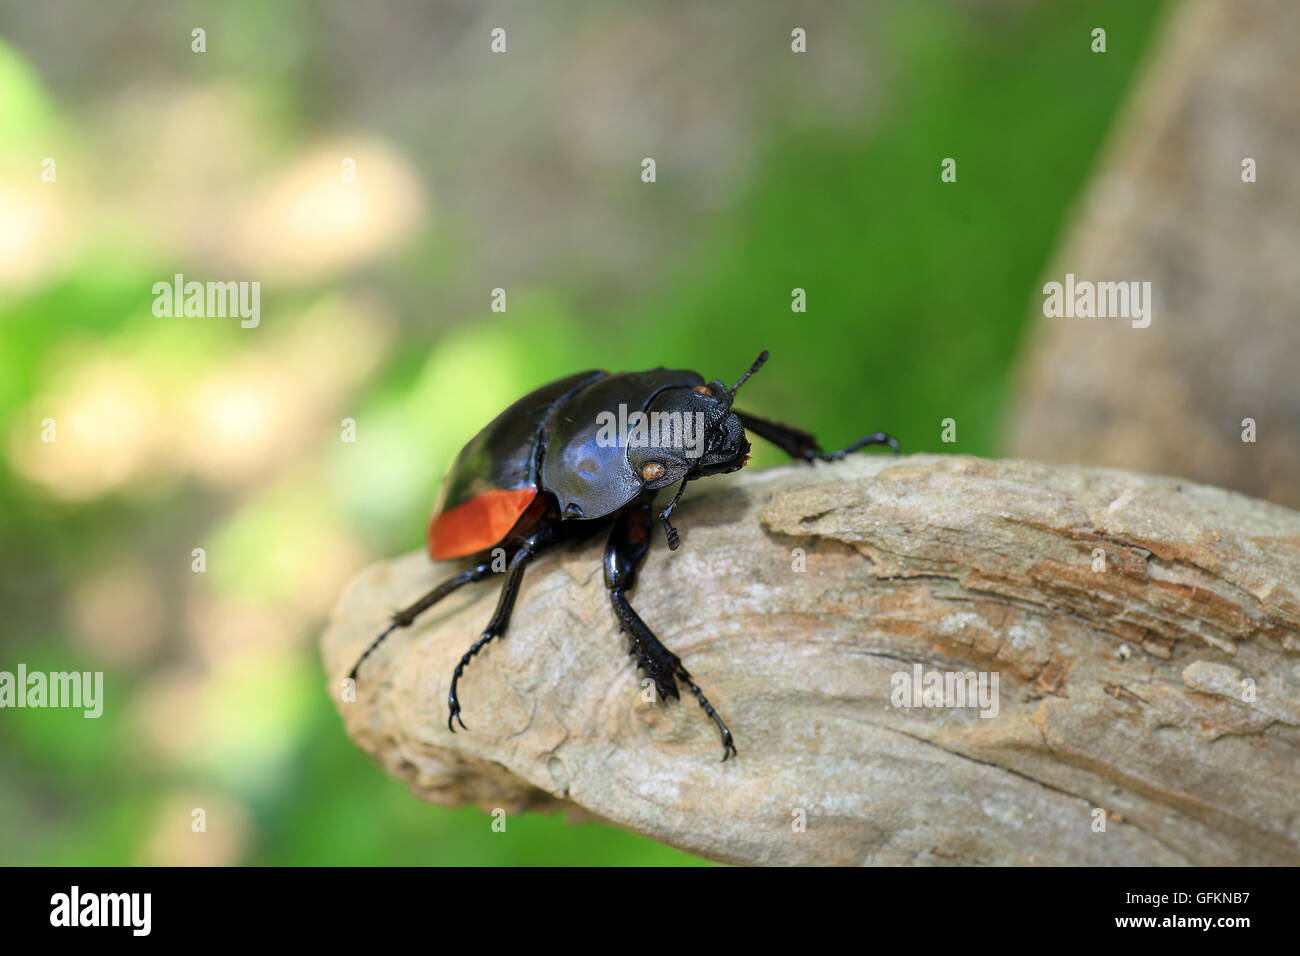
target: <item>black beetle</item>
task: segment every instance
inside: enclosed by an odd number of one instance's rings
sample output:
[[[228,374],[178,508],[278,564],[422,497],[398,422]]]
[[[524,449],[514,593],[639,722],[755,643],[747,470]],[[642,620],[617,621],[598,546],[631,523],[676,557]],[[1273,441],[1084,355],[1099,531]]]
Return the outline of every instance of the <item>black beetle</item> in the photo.
[[[604,576],[615,615],[640,668],[652,679],[661,698],[679,697],[676,678],[683,680],[721,732],[725,760],[736,751],[730,731],[677,657],[656,638],[625,597],[649,548],[653,500],[659,491],[680,482],[677,492],[660,515],[671,550],[679,547],[678,533],[668,520],[690,479],[739,470],[748,459],[747,429],[799,460],[837,460],[866,445],[887,444],[898,452],[898,441],[881,431],[866,436],[840,450],[824,454],[813,434],[732,409],[736,391],[769,358],[766,349],[731,389],[718,379],[707,383],[694,371],[664,369],[616,374],[598,370],[579,373],[541,387],[511,405],[471,439],[453,462],[434,506],[427,534],[432,560],[468,559],[471,564],[392,617],[392,623],[366,648],[349,674],[354,681],[362,663],[394,629],[409,626],[418,616],[458,588],[493,574],[492,550],[501,549],[506,560],[505,577],[492,620],[455,667],[449,691],[449,728],[462,721],[456,687],[465,667],[485,645],[505,632],[526,566],[538,553],[563,541],[582,538],[605,526],[611,527],[604,555]]]

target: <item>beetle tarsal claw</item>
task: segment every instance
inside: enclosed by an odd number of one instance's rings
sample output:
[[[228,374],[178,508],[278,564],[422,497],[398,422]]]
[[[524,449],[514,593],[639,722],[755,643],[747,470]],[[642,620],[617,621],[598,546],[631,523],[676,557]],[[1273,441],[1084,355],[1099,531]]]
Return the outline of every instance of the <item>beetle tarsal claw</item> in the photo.
[[[670,522],[668,518],[668,510],[660,514],[660,519],[664,526],[670,550],[676,550],[680,543],[679,534]]]

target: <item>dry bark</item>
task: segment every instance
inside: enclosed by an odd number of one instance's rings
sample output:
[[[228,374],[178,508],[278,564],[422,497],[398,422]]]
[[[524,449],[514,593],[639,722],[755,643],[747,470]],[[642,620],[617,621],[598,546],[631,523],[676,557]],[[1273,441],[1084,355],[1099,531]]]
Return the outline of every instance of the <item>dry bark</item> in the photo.
[[[735,732],[740,756],[722,764],[717,732],[693,700],[648,703],[602,586],[601,541],[541,556],[527,574],[509,632],[472,662],[459,686],[469,732],[448,732],[446,699],[452,669],[491,614],[497,588],[489,582],[467,587],[383,646],[362,669],[355,701],[338,704],[354,741],[422,798],[443,805],[578,810],[712,859],[749,864],[1144,864],[1300,864],[1300,515],[1282,506],[1187,482],[1118,471],[956,457],[857,457],[834,465],[747,472],[694,484],[676,513],[683,547],[671,554],[658,535],[631,600],[641,615],[693,674]],[[371,567],[347,590],[322,641],[335,699],[353,660],[390,614],[452,571],[417,553]],[[998,674],[998,716],[982,718],[975,709],[893,706],[894,677],[916,664],[926,671]]]

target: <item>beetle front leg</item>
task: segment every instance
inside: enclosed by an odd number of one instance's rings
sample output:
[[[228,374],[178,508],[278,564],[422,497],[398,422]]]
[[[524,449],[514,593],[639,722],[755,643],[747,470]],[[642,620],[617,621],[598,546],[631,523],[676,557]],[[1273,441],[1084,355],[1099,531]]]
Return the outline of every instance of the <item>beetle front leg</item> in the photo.
[[[652,506],[648,503],[626,507],[616,518],[607,543],[604,561],[605,580],[614,612],[622,631],[628,636],[639,667],[654,681],[659,696],[665,701],[671,697],[680,698],[676,681],[679,677],[687,684],[708,716],[714,721],[720,732],[724,749],[723,761],[737,753],[731,732],[682,664],[679,658],[659,641],[629,603],[625,592],[635,584],[636,571],[648,551],[652,526]]]
[[[864,436],[848,446],[833,452],[823,452],[817,438],[810,433],[781,423],[774,422],[735,410],[746,429],[776,445],[793,458],[809,461],[815,460],[830,461],[838,460],[865,446],[881,444],[890,446],[896,454],[900,451],[899,443],[895,438],[883,432],[877,432]]]

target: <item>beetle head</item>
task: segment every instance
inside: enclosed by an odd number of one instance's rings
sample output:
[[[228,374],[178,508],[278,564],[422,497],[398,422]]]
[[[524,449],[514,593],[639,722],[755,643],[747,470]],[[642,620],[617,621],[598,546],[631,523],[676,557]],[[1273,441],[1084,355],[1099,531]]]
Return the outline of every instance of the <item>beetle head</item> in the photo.
[[[635,474],[640,477],[646,490],[653,491],[681,482],[678,492],[660,516],[668,536],[669,548],[675,550],[678,545],[678,535],[669,520],[672,510],[680,499],[688,481],[699,477],[732,472],[744,466],[750,449],[741,418],[731,409],[736,391],[767,359],[769,353],[765,349],[738,382],[729,389],[720,379],[703,386],[667,389],[658,394],[648,409],[652,413],[675,413],[682,425],[673,441],[650,447],[629,449],[628,458]]]
[[[748,459],[748,455],[751,446],[746,437],[744,427],[738,415],[731,411],[729,398],[720,414],[706,427],[705,451],[695,466],[695,477],[732,472],[742,467]]]
[[[657,395],[647,410],[655,440],[643,447],[629,446],[628,459],[634,473],[640,477],[646,490],[657,490],[686,479],[733,471],[742,466],[750,447],[739,417],[730,410],[729,394],[721,383],[716,381],[709,386],[667,389]],[[725,398],[718,398],[717,393],[704,388],[717,388]]]

